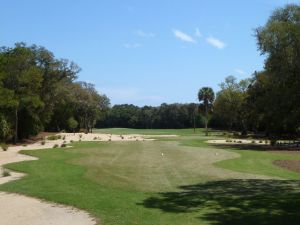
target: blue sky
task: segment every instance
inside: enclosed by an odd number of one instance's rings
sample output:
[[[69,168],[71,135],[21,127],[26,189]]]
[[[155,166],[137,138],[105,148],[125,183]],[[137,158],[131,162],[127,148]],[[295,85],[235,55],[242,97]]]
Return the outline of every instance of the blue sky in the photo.
[[[299,1],[274,0],[171,0],[45,0],[1,0],[0,29],[0,45],[11,46],[16,42],[24,41],[29,44],[35,44],[44,46],[55,54],[57,58],[67,58],[77,63],[82,69],[78,79],[96,84],[97,91],[109,95],[112,104],[129,103],[140,105],[159,105],[164,102],[169,103],[179,102],[184,103],[197,101],[197,90],[203,86],[211,86],[217,92],[219,83],[223,81],[226,76],[233,75],[241,79],[248,77],[255,71],[263,68],[263,58],[257,50],[254,29],[265,24],[272,11],[286,3],[299,3]]]

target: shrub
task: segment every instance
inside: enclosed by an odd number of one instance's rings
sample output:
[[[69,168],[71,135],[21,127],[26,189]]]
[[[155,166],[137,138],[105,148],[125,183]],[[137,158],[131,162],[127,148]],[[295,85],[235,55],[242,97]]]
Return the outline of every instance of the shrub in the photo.
[[[3,168],[2,175],[4,177],[10,176],[10,172],[8,170],[4,169]]]
[[[79,138],[82,138],[82,134],[79,134]]]
[[[254,140],[252,140],[251,143],[254,144],[257,142]]]
[[[49,140],[56,140],[61,139],[61,135],[53,135],[46,138]]]
[[[60,148],[61,146],[62,148],[67,146],[65,143],[61,144]]]
[[[67,122],[68,124],[69,129],[73,131],[74,132],[78,125],[78,122],[72,117],[70,117]]]
[[[52,147],[55,148],[59,147],[58,144],[56,144]]]
[[[3,144],[2,142],[1,147],[3,151],[7,151],[8,150],[8,146],[4,143]]]
[[[8,135],[9,137],[10,131],[10,125],[4,117],[4,115],[3,117],[0,113],[0,140],[4,140],[7,139]]]
[[[97,140],[97,137],[94,137],[93,140]]]
[[[66,138],[65,134],[62,139],[65,140]]]
[[[44,140],[42,140],[41,143],[41,145],[45,145],[46,141]]]
[[[277,142],[276,140],[272,139],[271,141],[270,139],[270,144],[271,146],[275,146]]]
[[[70,139],[70,143],[73,143],[75,141],[71,140]]]
[[[259,143],[263,143],[263,141],[261,140],[259,140]]]

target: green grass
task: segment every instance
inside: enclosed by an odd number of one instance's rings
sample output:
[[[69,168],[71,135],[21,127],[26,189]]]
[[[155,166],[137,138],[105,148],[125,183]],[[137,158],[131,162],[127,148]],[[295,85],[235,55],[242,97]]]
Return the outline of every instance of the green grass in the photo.
[[[177,134],[182,136],[165,140],[138,142],[82,142],[72,143],[73,148],[58,148],[46,150],[24,151],[22,153],[38,157],[38,161],[27,161],[9,164],[6,168],[28,173],[27,177],[0,186],[1,191],[15,192],[59,203],[70,205],[86,210],[99,219],[103,225],[141,224],[150,225],[190,225],[203,224],[226,225],[237,225],[298,224],[300,217],[300,174],[276,167],[271,162],[276,159],[299,159],[299,156],[258,151],[225,150],[205,143],[207,139],[200,130],[195,135],[192,129],[176,130],[155,130],[101,129],[96,132],[118,133]],[[252,176],[248,173],[284,178],[289,180],[241,180]],[[231,159],[240,155],[240,158]]]
[[[300,180],[300,173],[293,172],[286,169],[275,166],[272,162],[276,160],[300,160],[300,154],[298,155],[283,154],[267,152],[263,151],[243,150],[233,150],[231,151],[240,154],[240,158],[236,159],[227,160],[216,163],[217,166],[228,169],[236,171],[249,173],[256,174],[262,174],[273,177],[279,177],[285,179],[295,179]]]

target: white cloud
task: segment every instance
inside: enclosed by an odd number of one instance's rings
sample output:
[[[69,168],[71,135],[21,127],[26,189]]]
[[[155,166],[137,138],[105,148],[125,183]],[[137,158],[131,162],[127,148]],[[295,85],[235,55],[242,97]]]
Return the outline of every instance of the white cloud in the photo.
[[[239,74],[241,75],[245,75],[246,74],[245,71],[241,70],[243,69],[235,68],[234,71]]]
[[[196,37],[202,37],[202,33],[200,31],[198,27],[197,29],[196,27],[195,32]]]
[[[183,41],[192,43],[196,43],[196,41],[189,35],[179,30],[173,29],[173,33],[175,37]]]
[[[135,34],[141,37],[150,38],[156,37],[155,36],[155,34],[151,32],[145,32],[141,30],[138,30],[134,32]]]
[[[222,41],[218,39],[211,36],[207,38],[206,37],[206,41],[213,46],[219,49],[222,49],[226,47],[226,44]]]
[[[141,44],[137,43],[126,43],[122,46],[126,48],[137,48],[141,47]]]

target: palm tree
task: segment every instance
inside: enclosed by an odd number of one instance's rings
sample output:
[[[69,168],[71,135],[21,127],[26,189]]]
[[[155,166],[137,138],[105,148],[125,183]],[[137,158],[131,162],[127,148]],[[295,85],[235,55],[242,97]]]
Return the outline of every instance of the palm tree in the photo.
[[[208,116],[210,111],[211,113],[213,103],[215,98],[215,95],[213,89],[209,87],[204,87],[200,89],[198,93],[198,99],[200,103],[200,108],[203,108],[205,112],[205,120],[206,136],[208,136]]]

